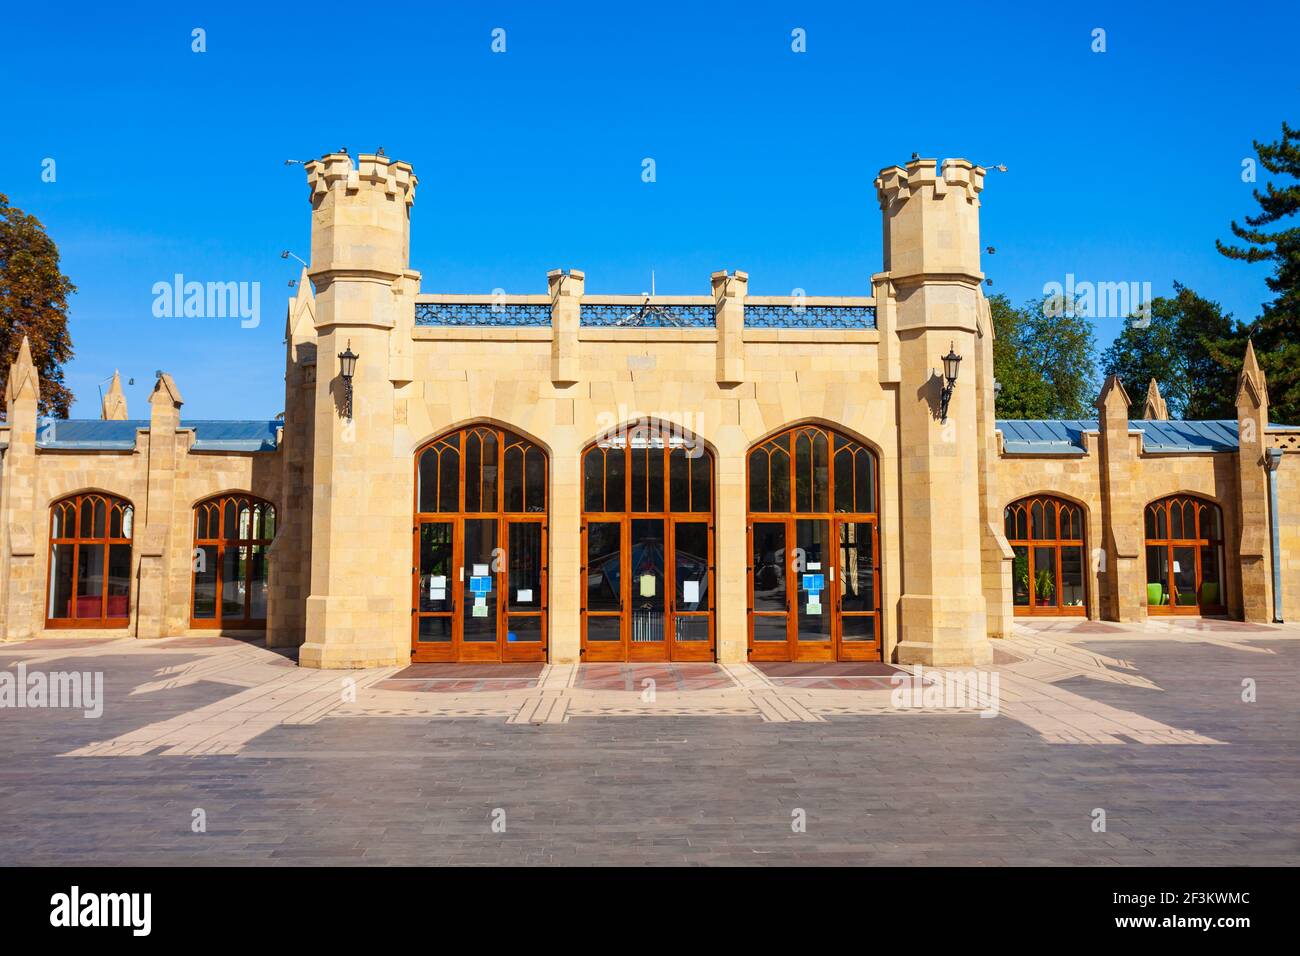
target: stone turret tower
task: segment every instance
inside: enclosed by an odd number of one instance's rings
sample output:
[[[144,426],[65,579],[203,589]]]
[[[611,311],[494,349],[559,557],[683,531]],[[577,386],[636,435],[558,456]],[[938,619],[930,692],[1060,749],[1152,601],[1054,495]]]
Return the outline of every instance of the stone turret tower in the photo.
[[[409,222],[417,181],[410,166],[381,155],[359,155],[356,165],[346,153],[333,153],[306,165],[313,215],[309,277],[315,285],[316,366],[313,399],[311,535],[311,572],[301,664],[319,667],[389,666],[409,660],[410,600],[391,584],[410,575],[411,447],[397,447],[399,392],[411,379],[408,341],[418,275],[409,270]],[[348,349],[358,355],[349,414],[338,355]]]
[[[2,486],[0,542],[8,559],[7,574],[0,576],[0,636],[9,641],[23,640],[33,636],[43,588],[43,565],[38,572],[36,535],[43,530],[32,521],[35,503],[37,426],[40,395],[39,376],[33,361],[28,338],[23,336],[17,357],[11,365],[4,396],[8,429],[8,446],[3,459]]]
[[[987,664],[992,657],[982,565],[982,535],[986,533],[979,478],[981,435],[976,366],[981,352],[979,317],[983,276],[980,269],[979,208],[985,170],[959,158],[945,161],[941,170],[934,159],[915,159],[906,166],[883,169],[875,183],[883,215],[885,275],[893,290],[900,373],[899,415],[901,462],[902,568],[901,629],[898,662],[937,665]],[[941,417],[942,358],[951,348],[969,360],[955,385],[945,420]]]
[[[1266,378],[1258,362],[1252,342],[1248,343],[1235,400],[1238,422],[1238,472],[1240,495],[1241,532],[1239,548],[1243,601],[1242,613],[1245,621],[1268,622],[1272,620],[1272,579],[1270,563],[1268,485],[1265,467],[1265,450],[1269,447],[1267,437],[1269,399]]]

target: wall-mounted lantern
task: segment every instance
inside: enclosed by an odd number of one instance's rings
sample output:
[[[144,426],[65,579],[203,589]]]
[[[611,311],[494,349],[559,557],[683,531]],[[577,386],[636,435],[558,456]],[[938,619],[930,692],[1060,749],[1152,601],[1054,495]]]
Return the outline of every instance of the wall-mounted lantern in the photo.
[[[356,363],[359,355],[352,352],[349,339],[345,351],[338,354],[345,391],[345,399],[346,415],[349,423],[352,419],[353,411],[353,391],[352,386]]]
[[[950,343],[950,349],[948,354],[942,357],[944,372],[945,383],[942,389],[941,396],[940,416],[942,421],[946,422],[948,408],[954,386],[958,376],[960,364],[962,360],[961,356],[955,353],[954,347],[955,343]]]

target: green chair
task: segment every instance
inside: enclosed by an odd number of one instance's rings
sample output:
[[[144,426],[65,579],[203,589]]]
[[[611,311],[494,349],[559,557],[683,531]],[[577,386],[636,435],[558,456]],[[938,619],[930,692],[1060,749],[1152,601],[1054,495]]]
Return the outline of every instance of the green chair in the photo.
[[[1218,582],[1203,582],[1201,589],[1200,600],[1201,606],[1209,606],[1214,607],[1218,606],[1220,602],[1219,595],[1219,586]]]
[[[1162,606],[1168,604],[1168,595],[1162,583],[1148,583],[1147,588],[1148,606]]]

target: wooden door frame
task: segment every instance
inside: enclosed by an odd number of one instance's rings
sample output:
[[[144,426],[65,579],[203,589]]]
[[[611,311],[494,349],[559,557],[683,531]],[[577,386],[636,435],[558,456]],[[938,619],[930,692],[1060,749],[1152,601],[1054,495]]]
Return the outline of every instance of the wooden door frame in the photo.
[[[705,511],[676,511],[672,509],[672,453],[682,448],[667,441],[658,449],[663,459],[662,485],[664,510],[655,511],[632,511],[632,436],[638,429],[634,428],[621,433],[624,470],[623,511],[587,511],[586,464],[588,454],[600,445],[600,438],[584,447],[579,456],[582,503],[580,519],[581,562],[580,657],[583,662],[691,662],[716,660],[715,538],[717,467],[716,455],[701,444],[702,454],[709,462],[709,509]],[[664,641],[654,642],[655,655],[643,645],[644,655],[634,655],[631,631],[632,608],[631,575],[632,522],[638,520],[662,520],[664,527]],[[676,523],[704,523],[708,536],[708,642],[677,642],[675,637],[676,603]],[[592,523],[618,523],[620,527],[620,642],[587,642],[587,622],[589,613],[599,617],[614,617],[612,612],[589,612],[586,605],[588,590],[588,525]],[[618,657],[599,652],[594,658],[588,651],[609,652],[616,646],[621,647]],[[607,504],[604,495],[606,488],[602,486],[602,505]],[[688,495],[694,495],[694,487],[688,487]],[[602,467],[602,482],[607,472]],[[705,647],[687,646],[697,643]]]
[[[504,426],[488,422],[476,422],[445,432],[418,446],[413,456],[413,505],[411,597],[411,649],[413,662],[481,663],[546,661],[549,647],[549,583],[550,455],[540,444]],[[490,571],[498,597],[495,604],[496,641],[470,642],[464,641],[465,599],[465,522],[469,520],[496,521],[496,549],[503,558],[500,568]],[[422,617],[445,617],[447,612],[419,612],[420,564],[420,529],[423,524],[451,524],[452,540],[450,586],[452,594],[451,641],[419,643],[419,622]],[[535,523],[541,527],[538,612],[516,612],[517,616],[541,616],[540,641],[518,642],[512,645],[508,640],[510,551],[510,524]],[[429,448],[456,436],[457,466],[457,511],[420,512],[420,461]],[[540,511],[507,511],[505,506],[506,466],[507,450],[514,444],[507,439],[525,443],[542,456],[544,466],[541,487],[545,507]],[[497,441],[495,510],[467,512],[466,477],[467,445],[464,437],[479,430],[493,433]],[[526,508],[528,502],[526,462],[522,462],[520,479]],[[434,475],[440,482],[441,469]]]
[[[1223,513],[1219,505],[1210,499],[1191,494],[1173,494],[1151,501],[1143,508],[1144,550],[1144,565],[1148,547],[1164,548],[1166,555],[1166,584],[1170,597],[1170,605],[1147,605],[1147,613],[1159,616],[1219,616],[1227,613],[1225,552],[1223,539],[1202,535],[1200,519],[1202,506],[1216,510],[1221,534],[1224,527]],[[1174,579],[1174,560],[1173,553],[1175,548],[1190,548],[1194,556],[1194,578],[1195,604],[1177,606]],[[1214,548],[1219,556],[1219,603],[1215,605],[1201,605],[1201,594],[1203,586],[1202,548]],[[1192,503],[1195,537],[1173,538],[1171,509],[1174,502]],[[1151,539],[1145,537],[1147,509],[1160,505],[1164,512],[1166,537]]]
[[[746,505],[747,657],[755,661],[877,661],[883,659],[883,638],[881,582],[880,457],[877,451],[864,442],[832,426],[815,423],[804,423],[784,428],[751,445],[745,452]],[[827,468],[826,505],[833,510],[836,503],[835,475],[836,437],[842,437],[869,454],[872,464],[871,498],[876,512],[797,511],[797,433],[809,429],[816,429],[827,435]],[[875,640],[868,649],[857,646],[866,642],[847,642],[849,650],[844,646],[841,604],[842,571],[840,559],[840,527],[847,522],[873,525],[873,611]],[[798,642],[798,582],[791,564],[791,555],[798,546],[797,522],[803,520],[826,521],[829,529],[827,587],[823,607],[829,605],[831,639],[827,642]],[[775,641],[755,642],[754,633],[755,616],[778,616],[775,612],[764,613],[755,611],[754,594],[755,577],[753,532],[755,524],[783,524],[785,528],[785,553],[783,561],[787,597],[785,655],[780,655],[776,649],[784,645]],[[789,455],[789,512],[754,512],[749,498],[751,458],[756,450],[786,435],[791,436]],[[817,503],[815,488],[810,503]],[[815,646],[820,653],[809,653]],[[868,616],[865,611],[853,616]]]

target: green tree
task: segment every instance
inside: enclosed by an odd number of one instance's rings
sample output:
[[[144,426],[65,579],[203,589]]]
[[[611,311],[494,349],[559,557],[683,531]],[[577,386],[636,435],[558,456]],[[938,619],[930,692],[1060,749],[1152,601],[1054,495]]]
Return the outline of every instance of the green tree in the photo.
[[[1234,336],[1223,339],[1212,352],[1219,364],[1233,372],[1239,372],[1244,355],[1244,338],[1253,339],[1257,356],[1268,379],[1271,417],[1284,422],[1300,424],[1300,224],[1268,231],[1300,213],[1300,132],[1283,121],[1281,139],[1272,143],[1252,142],[1260,163],[1267,172],[1293,180],[1280,186],[1268,181],[1263,192],[1256,188],[1252,194],[1261,211],[1256,215],[1246,217],[1244,226],[1233,220],[1230,231],[1245,245],[1228,245],[1216,239],[1216,248],[1227,257],[1251,263],[1272,262],[1274,272],[1265,282],[1275,298],[1264,305],[1260,316],[1250,323],[1239,325]]]
[[[1045,297],[1016,309],[1004,294],[989,298],[995,333],[994,352],[994,373],[1000,387],[996,404],[997,416],[1009,419],[1081,418],[1089,414],[1096,389],[1095,337],[1091,322],[1070,304]]]
[[[10,366],[15,359],[24,335],[28,336],[33,362],[41,379],[40,411],[66,418],[74,396],[64,383],[62,365],[71,359],[73,352],[67,325],[67,297],[76,291],[75,286],[61,271],[58,249],[37,219],[10,205],[7,196],[0,194],[0,392],[6,386]]]
[[[1211,353],[1217,342],[1233,334],[1232,316],[1223,314],[1218,303],[1207,300],[1179,283],[1174,283],[1174,296],[1153,298],[1147,315],[1132,315],[1101,358],[1103,374],[1117,374],[1137,400],[1153,377],[1158,383],[1173,418],[1212,419],[1233,418],[1234,379]],[[1136,400],[1129,412],[1132,418],[1142,417],[1143,403]]]

